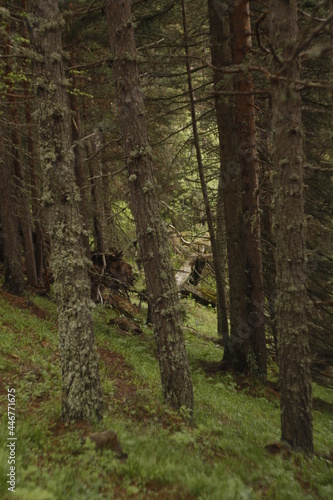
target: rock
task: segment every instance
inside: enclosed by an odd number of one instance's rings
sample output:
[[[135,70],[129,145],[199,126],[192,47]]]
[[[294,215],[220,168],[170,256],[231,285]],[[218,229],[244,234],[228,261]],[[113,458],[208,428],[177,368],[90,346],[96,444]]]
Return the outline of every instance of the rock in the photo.
[[[113,451],[117,458],[127,458],[127,454],[123,452],[117,435],[115,431],[111,430],[93,433],[87,436],[86,439],[90,439],[91,442],[95,443],[95,447],[96,451],[99,450],[109,449]]]

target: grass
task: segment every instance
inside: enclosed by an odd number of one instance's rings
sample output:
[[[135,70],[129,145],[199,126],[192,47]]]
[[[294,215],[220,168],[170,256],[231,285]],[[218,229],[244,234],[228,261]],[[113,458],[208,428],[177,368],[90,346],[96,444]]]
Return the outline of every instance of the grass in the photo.
[[[105,401],[105,414],[103,422],[90,425],[72,422],[66,425],[59,420],[61,400],[60,362],[58,353],[55,304],[46,298],[16,299],[0,294],[0,383],[1,397],[0,498],[11,498],[7,482],[8,467],[7,388],[12,386],[16,392],[16,496],[19,500],[128,498],[198,499],[316,499],[333,497],[333,471],[332,467],[333,445],[333,391],[314,384],[315,407],[314,414],[315,455],[311,458],[273,446],[274,453],[267,451],[266,446],[280,441],[279,396],[271,387],[264,387],[250,379],[220,372],[215,368],[223,353],[216,343],[215,311],[202,307],[189,300],[183,301],[187,314],[184,331],[193,377],[195,401],[194,423],[190,425],[162,402],[159,371],[153,334],[150,328],[142,324],[143,336],[132,336],[106,324],[115,312],[101,307],[95,307],[95,328],[101,363],[101,375]],[[82,437],[91,431],[111,428],[116,431],[124,450],[128,455],[127,460],[118,460],[110,450],[99,452],[82,444]],[[272,368],[271,378],[276,377],[276,369]]]

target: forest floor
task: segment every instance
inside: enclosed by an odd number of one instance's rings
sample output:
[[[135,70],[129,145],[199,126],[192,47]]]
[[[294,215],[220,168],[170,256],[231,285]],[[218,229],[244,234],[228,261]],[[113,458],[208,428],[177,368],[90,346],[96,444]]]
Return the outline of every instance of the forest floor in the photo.
[[[12,498],[12,493],[8,492],[9,464],[7,397],[8,388],[15,389],[15,458],[16,488],[14,497],[21,500],[82,499],[207,499],[225,500],[242,499],[333,499],[333,391],[314,384],[314,432],[315,454],[311,458],[279,446],[280,428],[279,399],[276,367],[271,366],[268,385],[264,386],[252,379],[221,372],[218,368],[223,352],[216,342],[216,318],[214,309],[200,306],[190,299],[182,300],[187,312],[184,329],[194,384],[195,410],[192,425],[164,404],[161,395],[158,363],[152,329],[144,325],[143,315],[137,318],[143,334],[135,335],[107,322],[116,315],[114,310],[98,305],[94,313],[105,405],[103,421],[94,425],[75,423],[64,424],[59,417],[61,409],[61,377],[56,326],[56,307],[52,300],[32,296],[21,299],[0,291],[0,392],[1,398],[0,499]],[[118,459],[111,450],[96,451],[81,439],[89,433],[107,429],[114,429],[128,458]]]

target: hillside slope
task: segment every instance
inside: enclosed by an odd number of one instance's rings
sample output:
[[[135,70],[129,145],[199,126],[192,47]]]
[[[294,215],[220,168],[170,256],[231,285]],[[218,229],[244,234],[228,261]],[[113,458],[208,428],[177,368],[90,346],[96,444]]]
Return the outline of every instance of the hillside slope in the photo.
[[[112,310],[101,307],[95,308],[95,325],[104,395],[104,421],[93,426],[80,423],[63,424],[59,419],[61,404],[61,385],[60,362],[57,348],[56,309],[52,300],[36,297],[22,299],[0,292],[0,389],[1,397],[0,498],[13,498],[8,490],[9,459],[8,436],[8,389],[15,389],[15,434],[17,438],[15,452],[16,482],[15,497],[20,500],[132,498],[190,499],[194,498],[223,500],[265,498],[280,499],[333,498],[333,391],[314,385],[315,405],[314,415],[315,457],[307,458],[279,446],[279,394],[274,388],[274,370],[271,371],[271,382],[266,388],[249,379],[219,372],[216,367],[223,353],[216,343],[215,311],[188,300],[184,302],[187,312],[185,327],[186,341],[193,376],[195,403],[194,421],[191,425],[163,404],[160,388],[159,372],[152,330],[138,318],[142,333],[121,330],[116,324],[107,325],[114,314]],[[119,459],[111,450],[96,451],[91,444],[83,444],[82,438],[90,433],[106,429],[114,429],[128,458]]]

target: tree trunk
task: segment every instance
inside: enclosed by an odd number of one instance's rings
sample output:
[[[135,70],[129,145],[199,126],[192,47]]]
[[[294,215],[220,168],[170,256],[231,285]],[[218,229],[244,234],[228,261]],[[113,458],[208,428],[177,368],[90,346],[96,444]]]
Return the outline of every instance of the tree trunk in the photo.
[[[12,147],[13,159],[16,182],[15,185],[15,189],[19,212],[20,229],[22,230],[25,262],[25,267],[28,284],[32,287],[37,287],[37,275],[32,230],[32,224],[30,210],[30,204],[25,183],[23,170],[19,150],[20,152],[20,137],[18,132],[19,122],[17,114],[15,102],[12,102],[11,116],[13,121],[12,140]]]
[[[305,239],[304,194],[301,100],[299,93],[293,81],[299,79],[298,59],[287,60],[298,36],[297,17],[297,0],[277,0],[270,3],[270,35],[272,48],[282,62],[278,66],[279,74],[287,78],[287,81],[273,80],[272,87],[272,154],[275,173],[275,209],[277,284],[277,318],[279,358],[281,406],[282,440],[288,443],[295,449],[299,449],[309,452],[313,452],[312,406],[308,332],[306,312],[307,306]]]
[[[90,289],[85,252],[82,243],[83,225],[79,210],[80,194],[75,182],[74,157],[71,139],[70,113],[66,90],[66,82],[63,71],[61,34],[60,33],[61,21],[57,0],[32,0],[32,12],[29,20],[32,30],[32,46],[35,53],[33,84],[36,97],[36,115],[42,167],[44,176],[44,198],[47,210],[52,254],[52,267],[55,282],[54,287],[58,308],[58,325],[62,371],[62,417],[66,420],[93,420],[102,418],[102,397],[97,353],[94,346],[94,335],[91,310]]]
[[[127,159],[128,172],[133,211],[144,269],[149,300],[151,306],[159,359],[163,393],[166,400],[175,408],[186,407],[192,414],[193,404],[193,394],[192,383],[181,324],[181,315],[176,285],[166,243],[167,239],[162,220],[153,170],[152,152],[148,142],[145,110],[139,80],[137,65],[137,55],[134,36],[133,22],[129,0],[106,0],[106,8],[110,39],[119,116]]]
[[[248,372],[248,362],[249,340],[245,290],[246,286],[242,213],[241,178],[241,167],[238,159],[236,113],[234,105],[230,99],[225,97],[220,93],[227,84],[223,77],[223,68],[232,64],[230,40],[229,19],[230,13],[226,5],[212,0],[208,0],[210,29],[211,56],[214,67],[214,84],[217,124],[218,126],[221,164],[218,195],[218,203],[223,203],[224,207],[227,242],[230,297],[230,336],[228,346],[224,347],[223,365],[241,372]]]
[[[19,120],[15,95],[12,83],[9,78],[7,100],[12,123],[11,127],[12,143],[12,152],[13,162],[16,180],[16,193],[19,215],[20,228],[22,231],[24,248],[25,266],[28,284],[33,287],[37,287],[37,276],[35,260],[35,256],[32,233],[32,226],[30,210],[30,202],[25,184],[22,160],[20,153],[21,149],[21,140],[19,130],[20,125]],[[10,32],[9,26],[7,26],[7,41],[5,49],[6,56],[10,56],[10,44],[9,40]],[[9,62],[10,58],[6,63],[5,72],[5,77],[12,72],[12,68]]]
[[[92,208],[93,214],[93,223],[95,239],[95,249],[99,254],[103,254],[108,250],[106,238],[106,224],[104,206],[104,191],[102,167],[101,154],[101,148],[102,142],[101,138],[102,134],[97,128],[94,131],[94,135],[89,139],[89,143],[87,144],[89,156],[88,160],[89,164],[89,171],[91,187]]]
[[[34,251],[37,280],[41,283],[43,282],[43,269],[45,240],[43,227],[41,219],[41,213],[40,198],[37,180],[35,160],[35,153],[32,129],[32,119],[31,108],[29,98],[30,94],[28,89],[28,85],[24,81],[24,93],[27,98],[25,104],[25,116],[27,128],[27,144],[29,159],[28,157],[31,186],[31,202],[32,214],[34,222],[35,232]]]
[[[13,203],[12,188],[13,172],[7,160],[3,134],[0,123],[0,208],[3,238],[3,245],[5,260],[5,287],[12,293],[20,295],[23,293],[24,281],[21,258],[21,251],[17,221],[15,214]]]
[[[83,236],[83,242],[88,258],[90,257],[90,252],[88,228],[87,204],[86,199],[84,168],[83,147],[80,140],[81,138],[81,122],[80,111],[77,97],[75,93],[70,95],[70,105],[72,113],[72,117],[71,121],[72,127],[72,135],[74,146],[75,172],[76,182],[80,191],[81,200],[80,201],[80,211],[83,221],[83,227],[84,231]],[[76,78],[73,74],[73,86],[76,87]],[[71,61],[71,65],[74,66],[76,61],[72,57]]]
[[[185,49],[186,57],[186,63],[192,122],[193,135],[196,152],[198,169],[201,187],[205,209],[212,250],[216,282],[216,287],[218,299],[217,301],[219,310],[217,315],[218,321],[218,332],[220,337],[223,341],[224,345],[228,346],[229,330],[226,303],[224,278],[220,260],[219,258],[213,219],[208,193],[204,172],[204,167],[201,152],[199,136],[197,125],[196,115],[195,100],[192,83],[190,63],[190,57],[188,43],[188,37],[186,19],[185,1],[182,0],[182,11]]]
[[[40,201],[40,191],[38,186],[36,170],[36,162],[33,132],[33,124],[30,97],[31,97],[30,82],[25,80],[23,83],[24,94],[25,98],[25,116],[27,131],[27,139],[28,163],[30,175],[31,189],[31,209],[35,232],[34,245],[34,249],[36,273],[38,282],[42,284],[43,282],[44,252],[45,242],[45,234],[42,222],[42,209]],[[29,37],[29,31],[25,22],[22,27],[22,34],[28,41]],[[23,11],[27,11],[26,0],[21,0],[21,6]],[[28,44],[23,45],[28,46]]]
[[[242,173],[242,209],[244,221],[243,231],[244,239],[246,285],[247,318],[249,333],[249,348],[248,361],[250,371],[265,383],[267,375],[267,357],[265,332],[263,276],[261,246],[258,177],[258,165],[256,141],[256,131],[254,107],[254,99],[252,78],[250,73],[239,73],[236,82],[236,89],[239,93],[236,97],[236,114],[238,138],[238,152]],[[249,1],[235,2],[233,10],[233,60],[236,65],[245,64],[252,47],[250,13]]]

